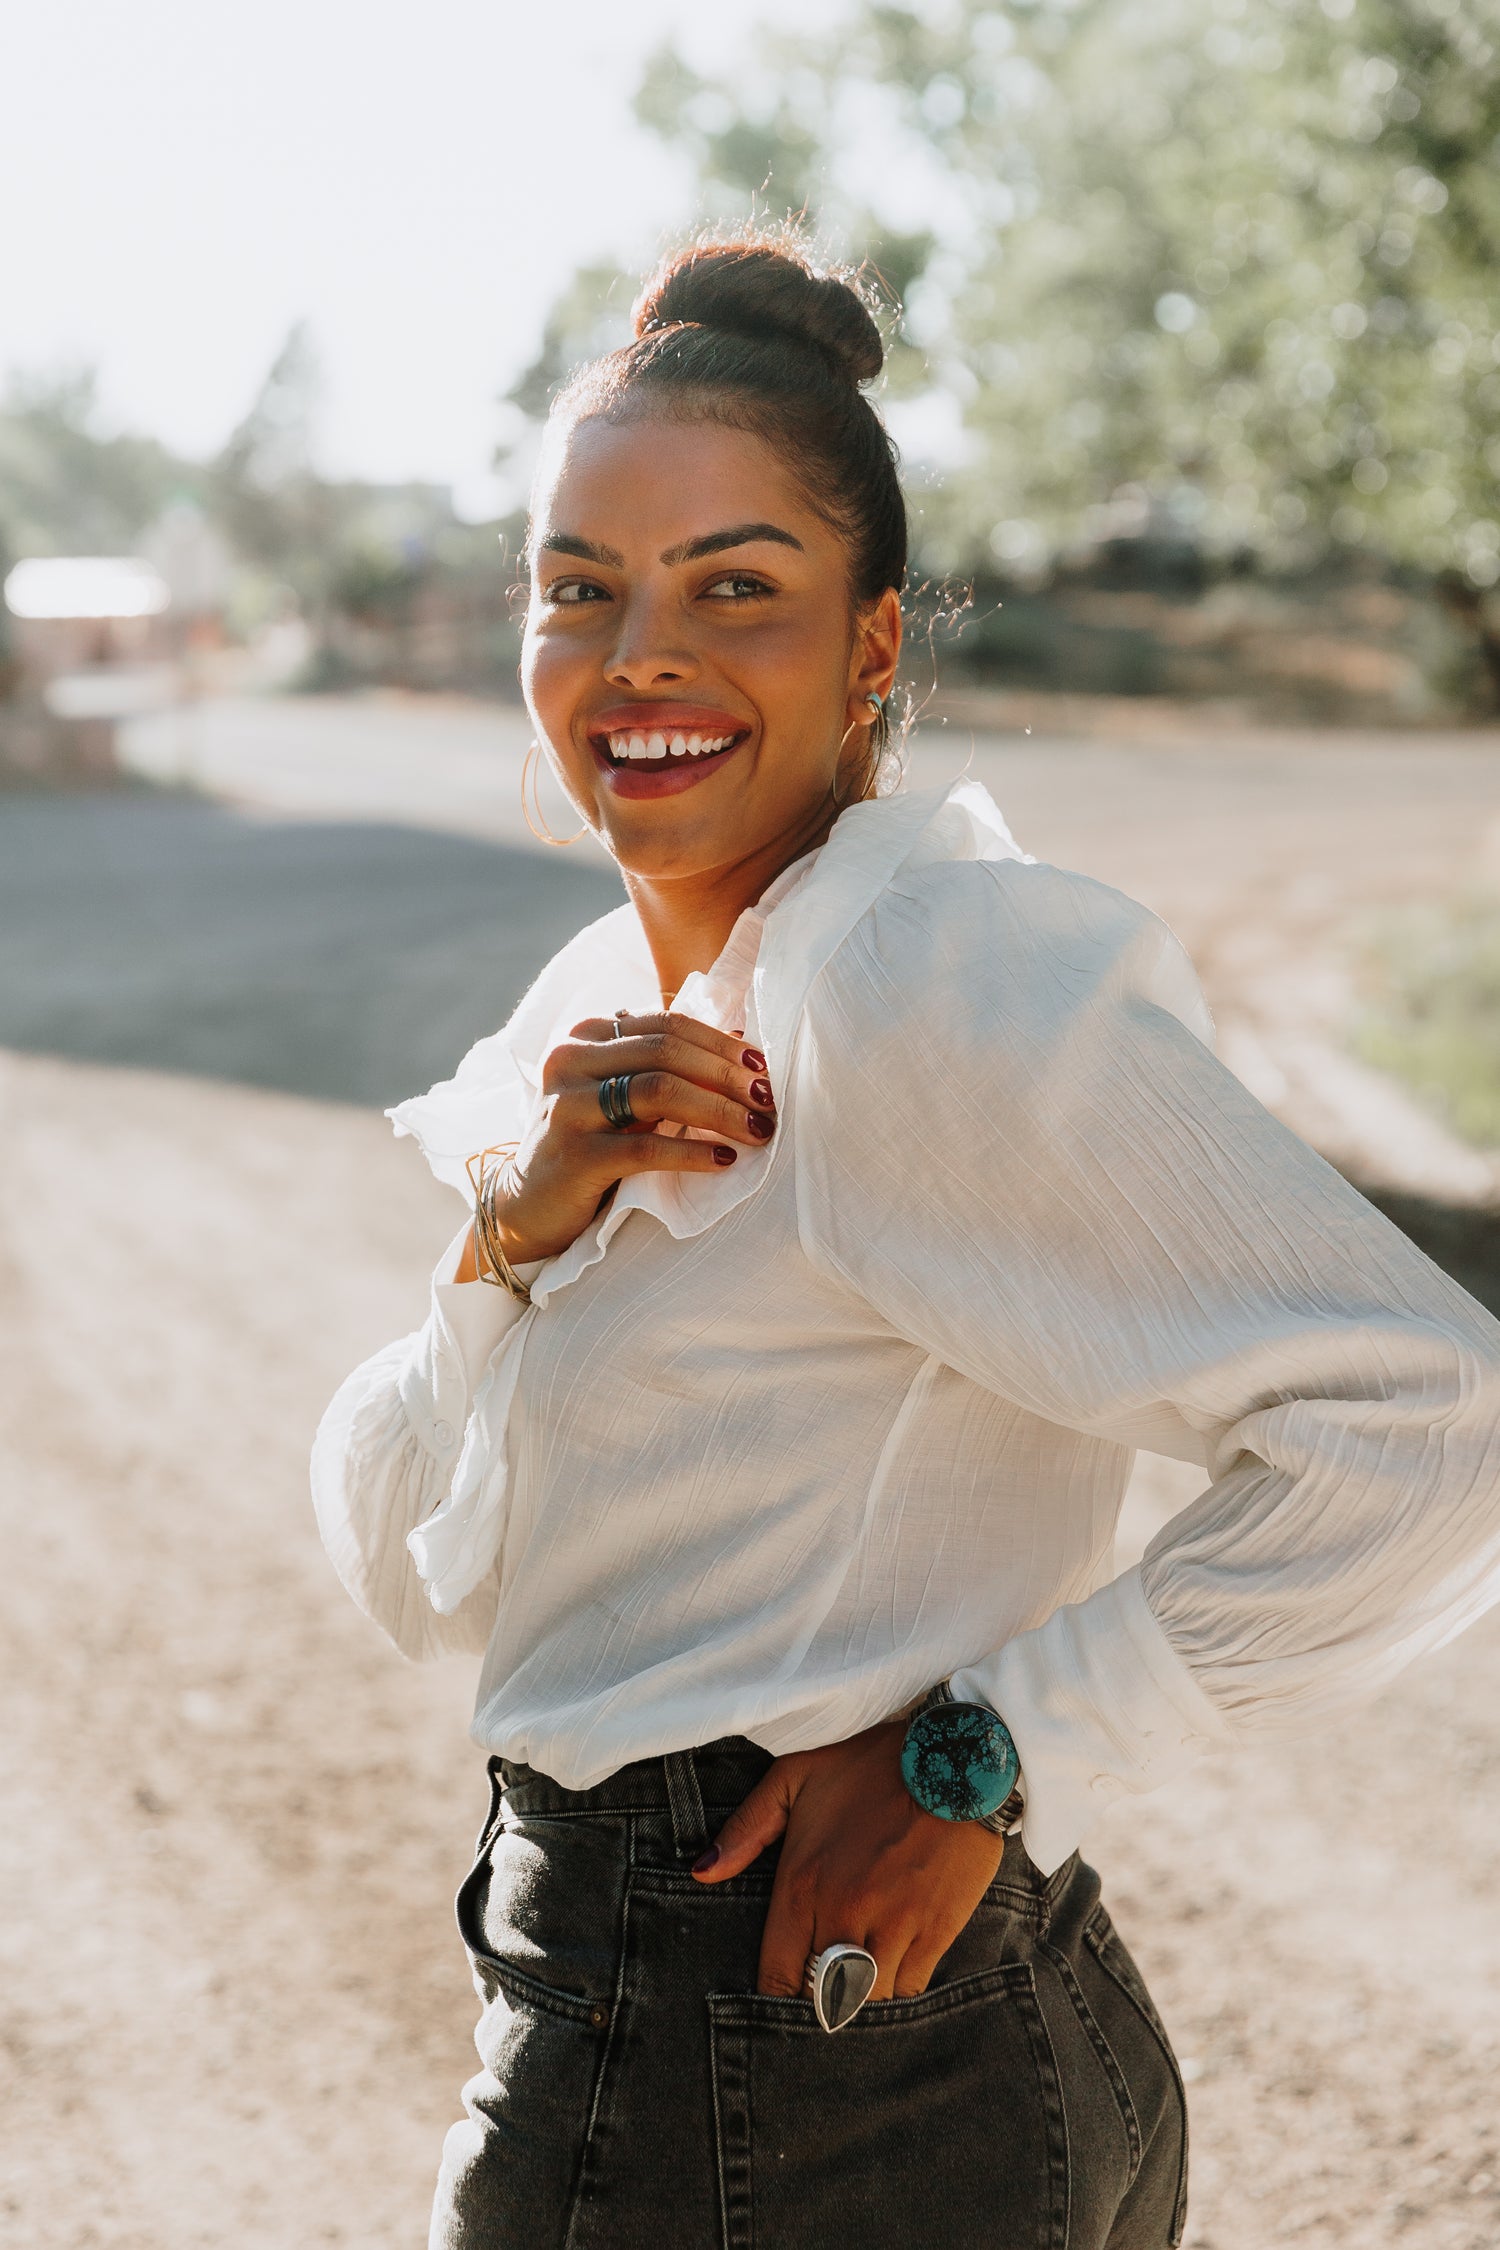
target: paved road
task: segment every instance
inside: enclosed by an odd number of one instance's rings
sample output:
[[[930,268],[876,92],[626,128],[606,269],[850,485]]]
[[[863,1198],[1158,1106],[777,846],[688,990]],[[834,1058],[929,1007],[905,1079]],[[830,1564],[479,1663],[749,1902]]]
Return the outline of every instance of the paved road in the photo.
[[[447,1075],[471,1041],[498,1026],[538,969],[582,923],[618,904],[624,893],[608,863],[580,865],[484,839],[373,820],[288,819],[184,797],[144,792],[80,798],[0,798],[0,1046],[104,1062],[137,1064],[345,1100],[385,1104]]]

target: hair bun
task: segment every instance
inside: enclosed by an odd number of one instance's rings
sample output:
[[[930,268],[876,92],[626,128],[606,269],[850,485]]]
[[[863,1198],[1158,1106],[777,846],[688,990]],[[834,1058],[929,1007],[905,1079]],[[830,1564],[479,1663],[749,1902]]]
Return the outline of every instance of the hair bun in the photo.
[[[646,283],[632,313],[637,338],[669,326],[689,324],[765,340],[774,334],[818,350],[854,387],[874,380],[881,371],[885,352],[879,331],[859,291],[840,274],[819,272],[809,258],[794,249],[753,237],[706,243],[684,249],[668,259]]]

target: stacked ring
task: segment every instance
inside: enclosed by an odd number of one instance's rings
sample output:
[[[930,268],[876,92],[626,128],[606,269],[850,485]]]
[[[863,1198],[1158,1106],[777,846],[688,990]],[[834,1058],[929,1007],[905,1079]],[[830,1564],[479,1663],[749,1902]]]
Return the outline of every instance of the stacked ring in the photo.
[[[610,1130],[620,1131],[639,1123],[632,1109],[630,1098],[631,1075],[627,1074],[608,1077],[600,1082],[598,1088],[599,1107]]]

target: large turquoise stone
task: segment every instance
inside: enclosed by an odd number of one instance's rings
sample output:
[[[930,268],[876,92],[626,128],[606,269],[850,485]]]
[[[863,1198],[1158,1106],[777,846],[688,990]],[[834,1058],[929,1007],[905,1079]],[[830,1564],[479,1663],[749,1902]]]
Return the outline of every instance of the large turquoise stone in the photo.
[[[949,1702],[918,1713],[908,1725],[900,1764],[905,1785],[917,1803],[935,1816],[952,1821],[974,1820],[999,1810],[1014,1789],[1019,1773],[1019,1758],[1010,1732],[998,1715],[982,1705]]]

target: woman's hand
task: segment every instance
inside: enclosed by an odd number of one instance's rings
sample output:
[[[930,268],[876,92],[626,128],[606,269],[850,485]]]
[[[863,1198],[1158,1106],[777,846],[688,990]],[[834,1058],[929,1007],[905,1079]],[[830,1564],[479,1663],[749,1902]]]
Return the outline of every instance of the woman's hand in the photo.
[[[967,1924],[1002,1862],[1003,1839],[977,1824],[945,1822],[919,1808],[906,1789],[899,1768],[905,1721],[883,1722],[845,1742],[777,1759],[724,1826],[693,1871],[708,1884],[737,1875],[780,1835],[784,1839],[762,1942],[757,1990],[787,1996],[802,1994],[807,1957],[841,1941],[863,1946],[877,1961],[876,2000],[924,1992],[933,1969]]]
[[[543,1067],[544,1110],[493,1197],[502,1247],[513,1265],[556,1255],[579,1237],[619,1179],[643,1171],[706,1172],[736,1161],[734,1142],[752,1148],[764,1145],[774,1131],[775,1109],[764,1058],[737,1039],[681,1014],[589,1019],[574,1026],[569,1040],[551,1050]],[[603,1079],[627,1075],[631,1077],[630,1102],[638,1125],[619,1131],[606,1124],[597,1093]],[[715,1136],[711,1141],[655,1131],[661,1125],[696,1127]],[[459,1280],[475,1278],[472,1241],[457,1274]]]

